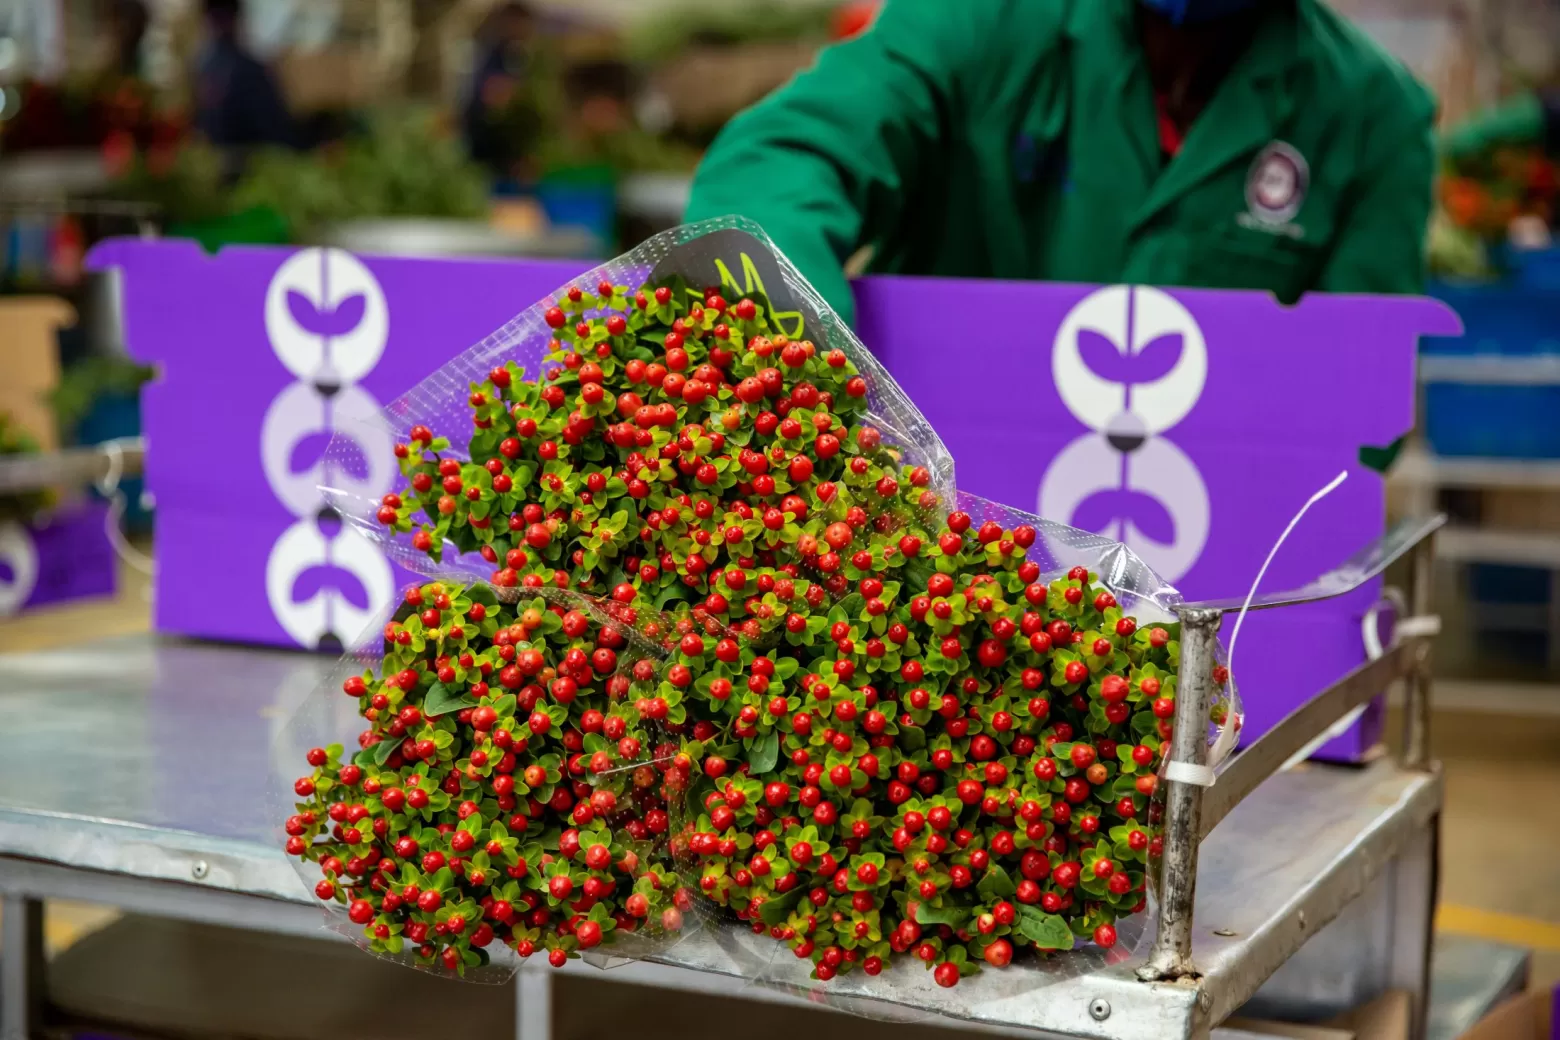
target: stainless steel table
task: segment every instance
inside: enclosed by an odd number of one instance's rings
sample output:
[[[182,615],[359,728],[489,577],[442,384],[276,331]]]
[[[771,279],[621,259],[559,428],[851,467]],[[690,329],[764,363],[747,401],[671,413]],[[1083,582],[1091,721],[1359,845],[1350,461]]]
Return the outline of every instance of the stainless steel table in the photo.
[[[5,951],[0,1001],[6,1040],[28,1034],[41,959],[19,955],[39,948],[41,900],[53,898],[112,904],[140,913],[305,935],[322,935],[322,917],[311,895],[282,854],[267,796],[272,736],[333,662],[319,657],[130,637],[49,652],[0,656],[0,710],[7,722],[0,764],[0,892],[4,898]],[[1134,977],[1146,951],[1092,976],[1058,980],[1037,969],[985,972],[955,989],[973,1028],[1121,1040],[1201,1037],[1270,983],[1249,1009],[1286,1009],[1317,1017],[1352,1006],[1391,985],[1425,993],[1440,777],[1384,761],[1365,768],[1305,767],[1277,773],[1236,805],[1201,845],[1192,949],[1201,978],[1148,984]],[[735,928],[706,932],[679,944],[659,962],[615,968],[616,978],[658,986],[731,993],[724,975],[746,974],[771,961],[779,946]],[[537,965],[519,976],[520,1035],[526,1040],[547,1037],[547,967]],[[930,975],[905,964],[871,995],[913,1005]],[[778,982],[805,982],[805,967],[788,957],[767,970]],[[743,996],[788,1001],[779,991],[747,986]],[[865,994],[864,980],[846,979],[838,992]]]

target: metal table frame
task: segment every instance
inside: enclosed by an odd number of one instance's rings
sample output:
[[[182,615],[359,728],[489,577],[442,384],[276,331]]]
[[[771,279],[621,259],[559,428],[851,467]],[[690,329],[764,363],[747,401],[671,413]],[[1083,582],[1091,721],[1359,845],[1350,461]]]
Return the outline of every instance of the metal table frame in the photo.
[[[1305,976],[1311,963],[1333,970],[1362,941],[1372,945],[1369,988],[1406,987],[1416,996],[1414,1036],[1421,1036],[1425,1019],[1441,781],[1429,760],[1429,637],[1412,634],[1308,701],[1229,763],[1212,787],[1169,781],[1158,928],[1142,955],[1087,976],[1042,980],[1028,971],[984,972],[949,992],[968,993],[959,1024],[975,1030],[1120,1040],[1205,1037],[1278,973],[1259,1005],[1283,1006],[1287,995],[1316,989],[1308,980],[1288,986],[1288,976]],[[323,935],[321,913],[279,849],[265,844],[89,816],[0,805],[0,895],[4,902],[4,957],[0,961],[0,1037],[20,1040],[38,1026],[42,977],[42,900],[59,899],[106,903],[151,915],[310,936]],[[1337,720],[1401,679],[1408,684],[1404,762],[1379,761],[1364,768],[1321,767],[1282,771],[1282,765]],[[654,959],[614,969],[615,978],[654,986],[731,994],[726,976],[751,974],[756,953],[744,928],[712,927]],[[1238,603],[1208,603],[1182,607],[1183,649],[1172,759],[1201,765],[1218,624]],[[1305,589],[1262,597],[1253,607],[1273,607],[1337,595],[1357,587],[1409,550],[1415,554],[1410,602],[1416,614],[1428,608],[1435,519],[1401,526],[1361,555]],[[1284,859],[1265,863],[1251,834],[1280,833],[1270,818],[1287,811],[1312,819],[1319,834],[1302,846],[1267,853],[1296,861],[1306,874],[1257,899],[1238,888],[1283,874]],[[545,1040],[550,1020],[546,966],[522,970],[517,988],[521,1040]],[[894,969],[872,990],[853,976],[832,983],[841,994],[916,1006],[915,986],[927,984]],[[807,965],[786,963],[770,979],[779,985],[806,984]],[[797,999],[778,991],[750,985],[743,996],[783,1002]],[[1236,887],[1197,899],[1200,864],[1205,884]],[[1337,995],[1339,1001],[1366,999],[1374,991]],[[564,971],[596,970],[573,961]]]
[[[1429,768],[1430,687],[1428,637],[1413,636],[1398,641],[1378,658],[1364,664],[1298,708],[1232,762],[1211,788],[1171,780],[1167,797],[1162,886],[1163,905],[1151,955],[1138,976],[1145,981],[1167,981],[1198,976],[1191,949],[1198,855],[1202,839],[1240,802],[1327,727],[1399,679],[1407,680],[1403,768],[1418,771]],[[1230,601],[1187,606],[1178,613],[1183,626],[1171,760],[1200,767],[1206,764],[1205,724],[1214,691],[1213,673],[1219,628],[1226,612],[1243,604]],[[1433,575],[1433,534],[1445,521],[1439,517],[1407,521],[1362,555],[1369,563],[1354,569],[1352,584],[1327,595],[1348,591],[1384,570],[1404,553],[1413,553],[1409,600],[1412,614],[1421,617],[1429,613]],[[1298,590],[1268,595],[1251,605],[1255,610],[1279,607],[1328,597]]]

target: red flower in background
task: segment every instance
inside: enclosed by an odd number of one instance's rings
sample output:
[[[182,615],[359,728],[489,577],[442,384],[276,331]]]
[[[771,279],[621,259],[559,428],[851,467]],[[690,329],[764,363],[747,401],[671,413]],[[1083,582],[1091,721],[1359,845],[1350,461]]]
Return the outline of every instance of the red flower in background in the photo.
[[[134,161],[136,150],[135,138],[128,130],[117,129],[110,132],[104,139],[100,148],[105,169],[111,176],[118,177],[128,173]]]
[[[859,35],[867,30],[875,19],[881,6],[880,0],[850,0],[837,8],[832,19],[831,31],[834,40],[846,40]]]

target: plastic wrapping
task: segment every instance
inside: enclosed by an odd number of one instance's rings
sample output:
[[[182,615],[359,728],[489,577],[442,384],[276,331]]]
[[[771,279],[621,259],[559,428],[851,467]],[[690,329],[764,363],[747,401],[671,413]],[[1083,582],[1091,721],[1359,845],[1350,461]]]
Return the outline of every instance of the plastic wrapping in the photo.
[[[570,831],[591,832],[614,864],[583,899],[517,886],[544,901],[545,920],[524,930],[484,915],[484,950],[506,946],[522,953],[676,958],[675,943],[702,930],[755,982],[796,988],[799,957],[806,988],[828,1001],[834,976],[859,972],[851,994],[901,1002],[917,958],[929,968],[910,1005],[940,1012],[942,988],[1016,958],[1037,965],[1034,983],[1091,970],[1132,950],[1145,930],[1159,826],[1158,781],[1174,708],[1178,594],[1122,544],[957,492],[949,453],[899,386],[752,224],[724,219],[670,231],[542,300],[372,419],[394,438],[406,488],[374,502],[326,488],[334,507],[407,567],[439,580],[452,600],[480,596],[505,626],[527,610],[549,630],[567,614],[578,638],[620,640],[612,666],[564,690],[520,681],[569,746],[558,768],[579,768],[558,808],[534,813],[532,862],[584,884]],[[288,729],[287,748],[318,748],[311,822],[288,821],[308,877],[336,834],[318,780],[339,781],[346,704],[369,715],[387,674],[405,689],[385,707],[437,696],[455,754],[444,775],[492,841],[499,808],[491,777],[460,757],[501,726],[520,726],[512,684],[478,684],[484,653],[500,673],[498,633],[481,630],[472,665],[424,651],[425,671],[409,675],[400,643],[436,593],[427,588],[343,675],[357,703],[322,691]],[[397,952],[374,929],[442,920],[384,909],[374,889],[341,894],[346,862],[319,891],[375,953]],[[470,948],[467,929],[420,941],[421,961],[489,975],[500,960]],[[539,669],[579,669],[549,632],[525,621]],[[541,764],[538,789],[555,790],[554,763],[533,763],[551,732],[514,754],[513,777]],[[371,747],[357,756],[404,788],[410,759]],[[591,728],[618,717],[636,739],[628,754]],[[600,820],[558,817],[601,792],[609,797]],[[356,439],[341,438],[339,469],[351,473]],[[370,797],[366,819],[403,823]],[[1211,726],[1235,705],[1222,699],[1210,714]],[[462,829],[446,808],[429,820]],[[451,891],[479,898],[468,877]]]
[[[274,799],[292,862],[327,910],[327,924],[372,953],[484,981],[507,980],[518,962],[510,952],[579,955],[607,942],[629,957],[663,951],[696,925],[701,908],[665,869],[669,815],[653,770],[684,710],[678,704],[646,706],[631,695],[663,666],[673,622],[657,613],[556,589],[506,590],[436,580],[412,588],[290,718],[276,739]],[[543,936],[565,919],[568,934]]]
[[[371,418],[341,420],[374,426],[373,437],[336,435],[327,449],[328,471],[354,475],[366,469],[359,444],[406,439],[413,426],[423,426],[451,443],[444,455],[470,460],[462,442],[472,428],[471,394],[497,367],[514,365],[517,378],[535,379],[554,364],[547,361],[562,334],[579,319],[601,318],[612,311],[593,290],[604,283],[620,289],[616,303],[623,306],[625,292],[647,285],[666,286],[680,300],[704,298],[703,288],[716,288],[731,295],[732,304],[745,297],[763,302],[763,314],[774,329],[843,351],[863,380],[866,423],[883,431],[886,440],[903,450],[907,462],[929,470],[929,488],[947,502],[954,490],[952,457],[924,416],[871,353],[752,221],[730,216],[673,228],[583,275],[550,298],[538,301],[490,336],[447,363]],[[378,519],[381,501],[363,497],[358,487],[322,487],[331,506],[386,550],[396,562],[421,573],[429,573],[428,552],[413,546],[409,530],[389,531]],[[478,580],[492,571],[454,545],[449,566]],[[548,313],[567,303],[567,289],[580,287],[582,300],[568,310],[566,326],[549,325]],[[652,300],[651,311],[666,305]]]

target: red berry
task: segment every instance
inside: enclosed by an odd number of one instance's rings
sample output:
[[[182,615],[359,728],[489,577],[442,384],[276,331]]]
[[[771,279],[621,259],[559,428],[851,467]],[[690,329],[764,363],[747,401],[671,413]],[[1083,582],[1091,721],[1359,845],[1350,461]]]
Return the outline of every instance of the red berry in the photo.
[[[994,967],[1006,967],[1011,961],[1013,950],[1010,942],[1005,939],[998,939],[988,945],[982,953],[983,958],[986,962]]]

